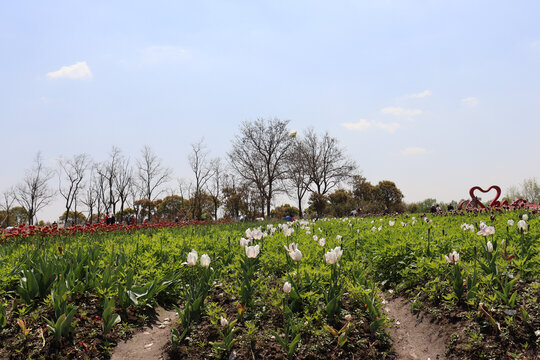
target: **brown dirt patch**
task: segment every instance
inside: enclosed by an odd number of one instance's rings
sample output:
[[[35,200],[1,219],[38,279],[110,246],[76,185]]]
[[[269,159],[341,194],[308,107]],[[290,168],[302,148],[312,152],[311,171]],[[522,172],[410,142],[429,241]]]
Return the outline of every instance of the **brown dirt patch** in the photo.
[[[144,328],[130,339],[124,342],[120,342],[114,350],[112,355],[111,360],[119,360],[126,359],[133,360],[156,359],[162,359],[163,348],[169,343],[170,337],[170,329],[174,324],[178,316],[175,310],[167,310],[159,306],[156,310],[156,320],[150,325]]]
[[[393,340],[393,346],[398,359],[409,360],[427,359],[436,360],[441,360],[445,359],[446,345],[451,329],[449,326],[443,326],[434,322],[430,316],[422,312],[413,315],[410,309],[410,303],[405,299],[401,297],[392,298],[394,299],[389,298],[383,308],[390,320],[394,320],[389,332]]]

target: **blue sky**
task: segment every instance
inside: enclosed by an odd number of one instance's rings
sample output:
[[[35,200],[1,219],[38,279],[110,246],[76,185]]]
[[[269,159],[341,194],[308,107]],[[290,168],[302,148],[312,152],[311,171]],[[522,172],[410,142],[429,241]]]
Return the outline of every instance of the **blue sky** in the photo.
[[[0,117],[4,154],[1,158],[0,191],[19,182],[38,150],[52,167],[55,158],[85,152],[98,161],[105,159],[113,144],[123,150],[124,154],[136,159],[143,144],[148,144],[180,178],[191,177],[187,159],[191,144],[204,137],[214,157],[225,155],[241,121],[267,116],[290,120],[291,128],[301,131],[310,126],[337,136],[370,181],[394,180],[410,202],[432,197],[445,201],[467,197],[469,186],[499,184],[504,188],[521,182],[526,177],[540,177],[539,145],[540,127],[540,3],[536,1],[380,1],[167,1],[142,2],[126,1],[46,1],[6,2],[0,6]],[[37,216],[56,213],[54,207]]]

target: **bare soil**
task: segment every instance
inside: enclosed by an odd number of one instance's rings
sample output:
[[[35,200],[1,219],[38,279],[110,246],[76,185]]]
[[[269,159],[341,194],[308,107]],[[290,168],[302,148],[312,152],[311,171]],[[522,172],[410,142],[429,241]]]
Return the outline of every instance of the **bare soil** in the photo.
[[[451,332],[451,327],[442,325],[435,323],[429,315],[422,312],[413,315],[410,309],[410,304],[405,298],[399,297],[387,299],[383,309],[388,315],[389,320],[393,320],[393,323],[389,330],[389,332],[393,340],[393,347],[398,359],[409,360],[441,360],[445,359],[446,343]]]
[[[156,319],[152,324],[144,328],[127,341],[119,342],[112,355],[110,360],[121,360],[125,359],[134,360],[159,359],[163,359],[164,347],[169,343],[170,337],[170,329],[174,324],[178,316],[175,310],[167,310],[159,306],[156,310]]]

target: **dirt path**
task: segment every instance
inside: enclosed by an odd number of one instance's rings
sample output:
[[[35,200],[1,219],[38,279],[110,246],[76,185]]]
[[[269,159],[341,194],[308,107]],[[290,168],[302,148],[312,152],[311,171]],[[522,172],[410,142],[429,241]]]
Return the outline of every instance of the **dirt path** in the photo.
[[[135,334],[132,338],[125,342],[119,343],[113,352],[111,360],[141,360],[162,359],[163,348],[168,342],[170,338],[170,330],[174,322],[177,318],[177,314],[175,310],[167,310],[161,307],[156,308],[157,316],[157,320],[152,326],[144,328],[141,332]]]
[[[429,316],[423,313],[416,314],[412,314],[410,310],[410,302],[403,298],[399,297],[394,299],[388,298],[383,308],[388,315],[389,320],[395,320],[388,332],[392,335],[394,349],[399,360],[441,360],[446,359],[445,352],[446,343],[450,329],[444,327],[432,322]]]

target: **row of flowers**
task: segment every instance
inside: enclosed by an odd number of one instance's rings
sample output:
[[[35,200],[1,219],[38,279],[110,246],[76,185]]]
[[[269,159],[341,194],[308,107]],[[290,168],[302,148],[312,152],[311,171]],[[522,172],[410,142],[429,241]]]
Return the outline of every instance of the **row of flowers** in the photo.
[[[71,227],[63,228],[56,225],[38,226],[21,224],[17,227],[6,229],[0,229],[0,240],[14,238],[25,238],[37,236],[42,237],[69,236],[83,234],[105,233],[116,232],[127,233],[140,230],[173,228],[178,227],[192,226],[212,224],[230,223],[231,219],[224,219],[216,221],[194,221],[172,222],[133,224],[129,225],[119,224],[108,225],[102,222],[98,223],[82,225],[76,225]]]

